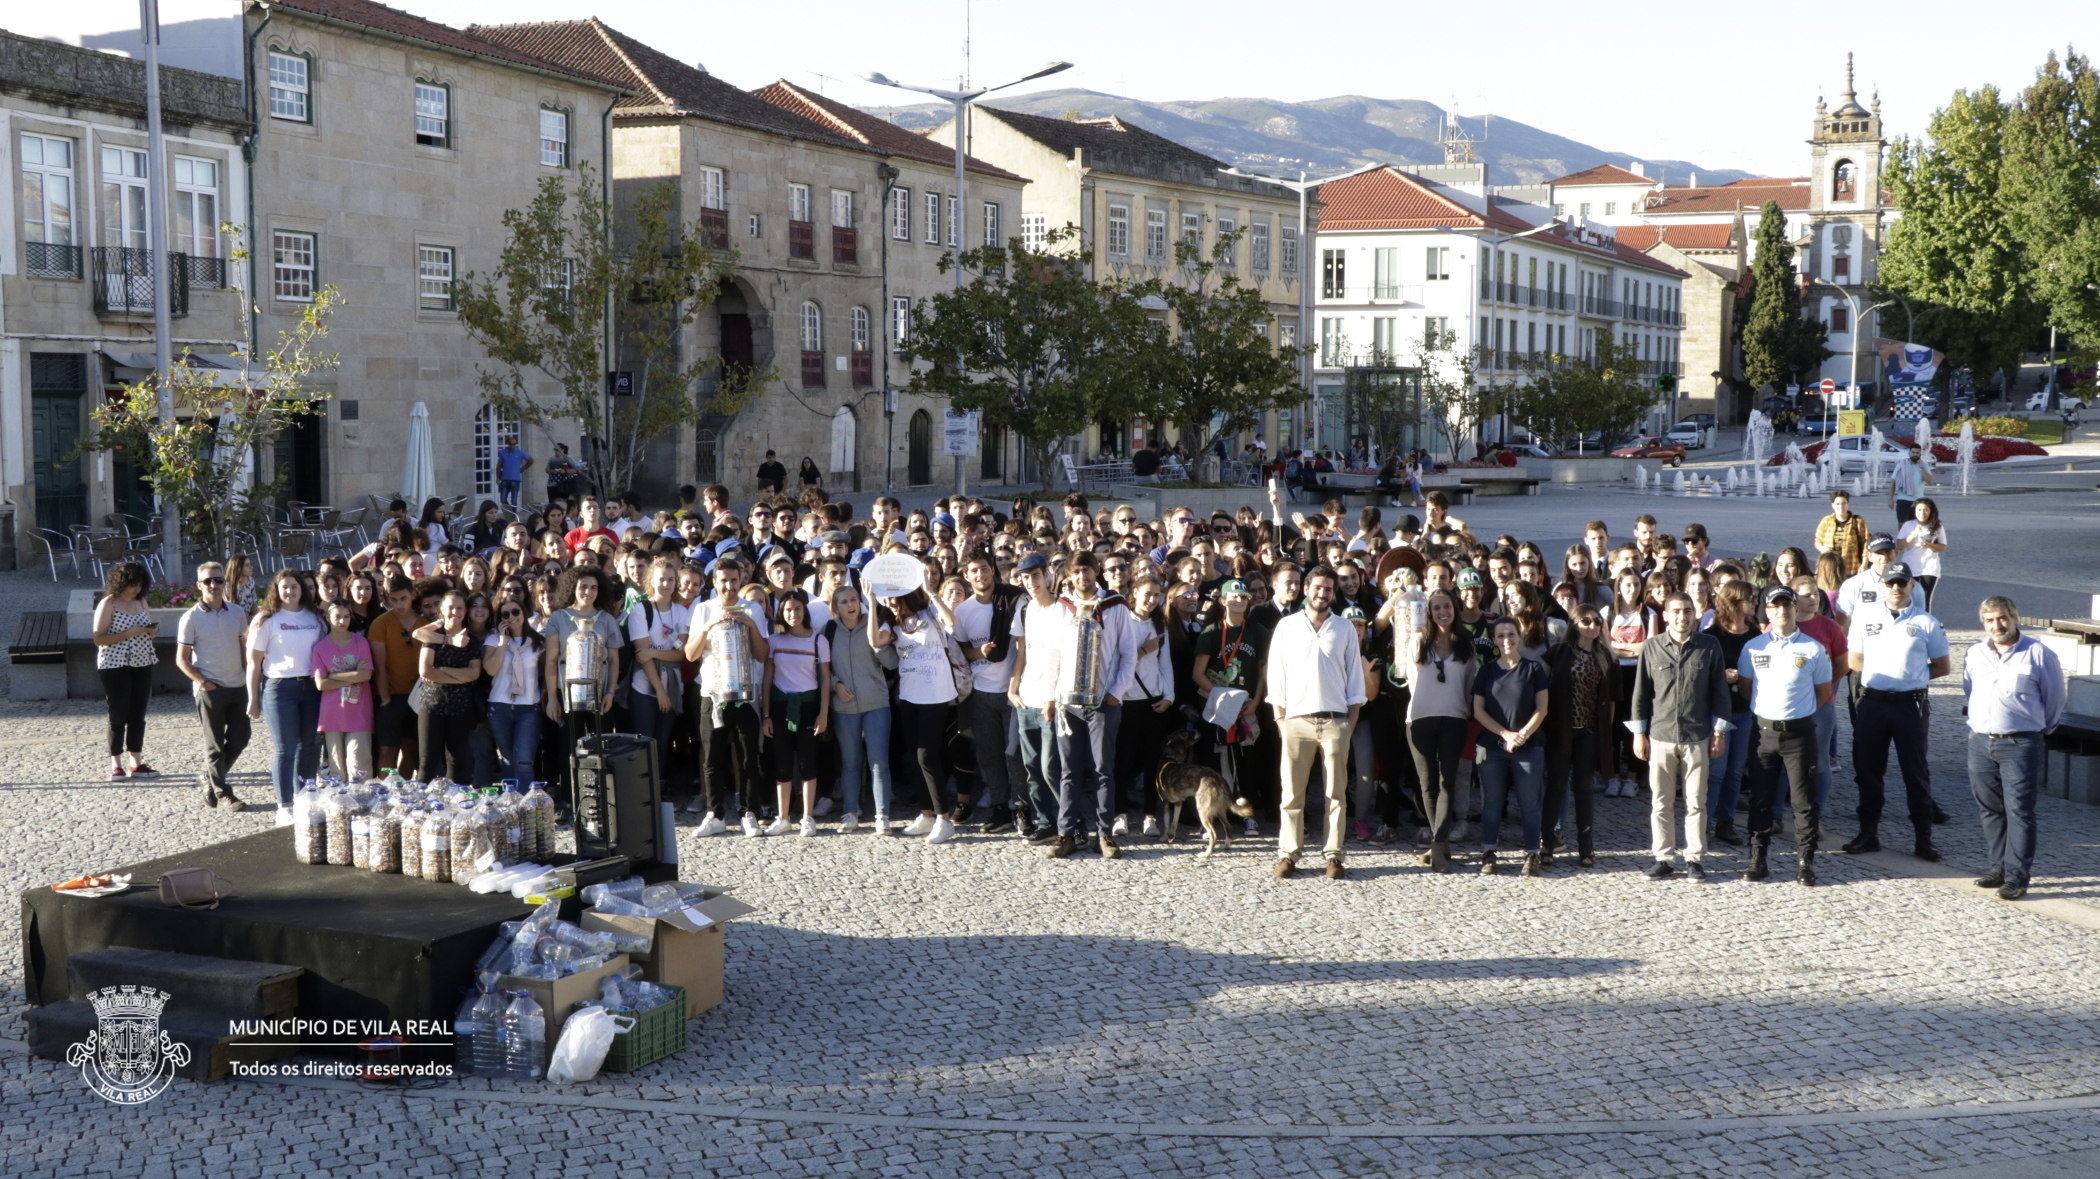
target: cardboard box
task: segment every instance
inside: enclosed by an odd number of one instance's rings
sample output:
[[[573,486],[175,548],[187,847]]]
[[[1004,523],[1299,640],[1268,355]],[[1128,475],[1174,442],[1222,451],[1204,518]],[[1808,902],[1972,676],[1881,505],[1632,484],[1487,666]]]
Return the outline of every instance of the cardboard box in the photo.
[[[586,930],[608,930],[640,934],[652,938],[650,951],[633,955],[648,982],[685,987],[688,1020],[720,1004],[723,998],[727,923],[756,909],[724,894],[722,890],[708,886],[704,899],[680,913],[661,918],[608,915],[586,910],[580,923]]]
[[[616,955],[601,967],[552,981],[507,975],[500,976],[497,987],[505,991],[526,991],[543,1010],[547,1029],[546,1043],[550,1052],[558,1041],[561,1029],[575,1006],[580,1002],[597,999],[601,994],[602,979],[625,968],[631,963],[628,955]]]

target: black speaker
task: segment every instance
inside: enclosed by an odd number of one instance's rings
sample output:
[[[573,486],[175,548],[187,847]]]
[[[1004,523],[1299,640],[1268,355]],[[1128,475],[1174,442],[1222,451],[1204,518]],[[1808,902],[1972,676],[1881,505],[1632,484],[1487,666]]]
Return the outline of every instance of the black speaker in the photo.
[[[664,859],[660,821],[662,795],[656,747],[650,737],[620,733],[584,735],[576,744],[571,762],[574,806],[573,830],[578,854],[586,860],[615,855],[625,856],[639,866]]]

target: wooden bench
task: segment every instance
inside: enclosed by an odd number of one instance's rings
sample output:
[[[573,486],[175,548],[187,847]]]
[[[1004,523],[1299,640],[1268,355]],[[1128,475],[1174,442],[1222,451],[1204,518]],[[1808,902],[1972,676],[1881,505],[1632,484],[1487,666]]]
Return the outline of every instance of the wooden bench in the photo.
[[[30,611],[22,613],[15,636],[8,646],[9,663],[13,665],[62,664],[65,660],[67,637],[66,614],[62,611]]]

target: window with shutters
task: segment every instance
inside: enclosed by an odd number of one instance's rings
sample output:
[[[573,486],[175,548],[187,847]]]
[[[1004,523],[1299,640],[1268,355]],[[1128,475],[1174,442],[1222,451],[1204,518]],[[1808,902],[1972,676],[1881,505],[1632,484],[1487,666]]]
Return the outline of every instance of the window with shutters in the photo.
[[[708,243],[714,249],[727,249],[729,245],[729,215],[726,202],[726,174],[722,168],[703,165],[699,170],[701,200],[700,221]]]
[[[832,240],[833,262],[845,264],[857,264],[857,231],[854,227],[855,213],[854,192],[843,190],[831,190],[832,219]]]
[[[811,189],[807,184],[791,183],[789,187],[790,207],[789,234],[789,255],[791,259],[814,260],[814,227],[811,219],[812,211]]]
[[[821,388],[825,384],[822,313],[816,302],[805,301],[800,308],[800,332],[802,383],[805,388]]]
[[[1346,292],[1346,252],[1341,249],[1328,249],[1322,251],[1323,270],[1321,296],[1330,299],[1344,299]]]
[[[1833,305],[1830,310],[1829,323],[1829,331],[1833,334],[1849,334],[1850,329],[1849,314],[1849,307],[1841,305]]]

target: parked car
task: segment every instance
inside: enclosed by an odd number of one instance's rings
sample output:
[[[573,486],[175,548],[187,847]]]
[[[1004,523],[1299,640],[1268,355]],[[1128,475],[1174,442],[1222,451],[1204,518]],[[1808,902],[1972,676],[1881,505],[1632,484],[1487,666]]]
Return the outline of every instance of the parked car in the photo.
[[[1677,443],[1689,449],[1704,449],[1708,443],[1710,426],[1688,419],[1673,425],[1666,435],[1668,441]]]
[[[1717,425],[1716,416],[1710,413],[1693,413],[1686,416],[1684,421],[1698,424],[1707,429],[1714,429]]]
[[[1615,457],[1659,460],[1671,466],[1681,466],[1687,456],[1684,446],[1667,440],[1636,439],[1612,450],[1611,454]]]
[[[2049,393],[2046,389],[2030,396],[2025,407],[2031,412],[2042,412],[2048,410]],[[2086,404],[2083,399],[2069,394],[2062,394],[2059,400],[2060,408],[2076,411],[2082,411]]]
[[[1855,474],[1865,471],[1870,463],[1876,466],[1880,477],[1887,478],[1895,467],[1907,459],[1908,448],[1883,441],[1878,450],[1873,449],[1873,439],[1867,437],[1850,436],[1833,440],[1829,445],[1835,447],[1837,453],[1836,464],[1840,476]]]

